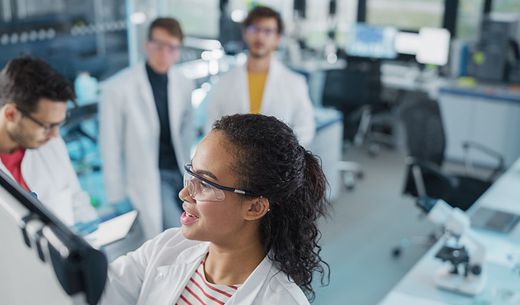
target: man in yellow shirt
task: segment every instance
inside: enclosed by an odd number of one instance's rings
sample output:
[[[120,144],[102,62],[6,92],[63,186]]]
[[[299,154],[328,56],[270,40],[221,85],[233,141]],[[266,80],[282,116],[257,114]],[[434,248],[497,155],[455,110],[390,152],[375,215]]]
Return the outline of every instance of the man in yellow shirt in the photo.
[[[208,120],[205,131],[211,130],[212,124],[223,116],[238,113],[260,113],[266,115],[274,116],[283,121],[293,129],[301,144],[305,146],[311,142],[315,132],[314,113],[305,79],[291,70],[274,58],[274,53],[280,43],[283,30],[283,23],[279,14],[275,11],[268,7],[258,6],[249,13],[243,24],[243,36],[249,50],[246,64],[238,66],[222,76],[208,95]]]
[[[255,114],[260,113],[261,105],[265,84],[267,77],[267,73],[257,73],[248,71],[248,85],[250,101],[250,113]]]

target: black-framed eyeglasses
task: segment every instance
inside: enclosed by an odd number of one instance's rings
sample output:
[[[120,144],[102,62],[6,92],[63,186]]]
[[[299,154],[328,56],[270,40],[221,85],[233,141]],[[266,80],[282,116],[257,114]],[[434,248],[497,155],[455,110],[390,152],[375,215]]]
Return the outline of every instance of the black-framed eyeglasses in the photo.
[[[183,45],[172,45],[158,40],[152,39],[150,39],[149,42],[152,45],[156,48],[159,49],[165,49],[170,53],[175,53],[179,52],[182,46]]]
[[[35,118],[27,111],[20,108],[17,108],[23,116],[27,118],[42,128],[43,128],[46,133],[50,132],[53,129],[62,127],[67,121],[69,114],[67,113],[66,117],[63,121],[56,123],[46,123],[39,120]]]
[[[271,36],[277,33],[278,32],[276,28],[263,27],[259,27],[254,25],[250,25],[246,27],[246,32],[252,34],[259,34],[261,33],[266,35],[267,36]]]
[[[203,201],[223,201],[225,197],[224,191],[230,192],[242,195],[251,196],[260,196],[253,192],[239,189],[231,187],[223,186],[207,179],[197,174],[193,170],[192,165],[190,163],[183,165],[186,172],[184,175],[184,187],[187,187],[191,197],[196,200]]]

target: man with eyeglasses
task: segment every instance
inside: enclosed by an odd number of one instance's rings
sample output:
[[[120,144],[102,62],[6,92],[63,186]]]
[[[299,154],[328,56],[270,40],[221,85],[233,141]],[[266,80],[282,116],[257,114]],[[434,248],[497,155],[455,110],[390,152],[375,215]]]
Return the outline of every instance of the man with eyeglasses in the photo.
[[[107,81],[102,88],[100,100],[100,145],[103,162],[103,170],[108,201],[115,204],[129,200],[140,213],[140,220],[147,238],[151,238],[167,228],[180,226],[181,203],[177,195],[183,186],[182,175],[182,166],[190,160],[190,149],[194,139],[194,132],[192,118],[191,94],[194,87],[193,82],[185,78],[174,64],[179,60],[183,34],[180,24],[174,18],[158,18],[153,21],[148,30],[148,39],[144,46],[147,57],[146,61],[126,69]]]
[[[52,212],[68,225],[76,224],[75,204],[87,204],[91,209],[90,202],[78,202],[78,195],[83,194],[73,168],[64,141],[60,138],[59,129],[66,119],[68,101],[74,100],[74,93],[66,80],[46,63],[41,60],[28,57],[20,57],[10,61],[0,73],[0,169],[14,179],[26,190],[34,193],[42,203],[46,205]]]
[[[309,95],[307,85],[303,77],[293,72],[275,58],[274,53],[280,43],[283,30],[283,23],[279,14],[271,8],[257,5],[248,15],[243,24],[243,37],[248,47],[248,54],[246,63],[235,68],[221,77],[208,94],[208,119],[205,131],[211,130],[213,122],[219,119],[223,116],[238,113],[258,113],[274,116],[288,124],[294,131],[303,147],[309,145],[315,133],[315,127],[312,104]]]

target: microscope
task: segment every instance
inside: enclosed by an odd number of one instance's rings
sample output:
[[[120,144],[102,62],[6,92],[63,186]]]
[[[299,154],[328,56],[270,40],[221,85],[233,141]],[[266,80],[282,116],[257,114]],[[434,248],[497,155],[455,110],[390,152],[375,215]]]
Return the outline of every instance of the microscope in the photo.
[[[470,229],[470,221],[468,217],[462,210],[452,207],[442,200],[438,200],[426,197],[420,197],[416,204],[421,209],[427,214],[427,218],[432,222],[443,226],[446,232],[445,236],[442,238],[443,244],[441,248],[436,252],[435,257],[445,263],[443,267],[436,273],[434,278],[436,286],[441,289],[465,295],[471,296],[478,295],[484,289],[486,282],[486,275],[483,268],[486,252],[484,245],[473,235]]]

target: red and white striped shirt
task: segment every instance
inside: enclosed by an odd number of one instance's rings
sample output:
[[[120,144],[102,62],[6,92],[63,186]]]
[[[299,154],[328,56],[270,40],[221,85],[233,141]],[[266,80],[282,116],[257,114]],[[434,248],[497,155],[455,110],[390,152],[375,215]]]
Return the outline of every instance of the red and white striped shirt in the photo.
[[[234,285],[220,285],[209,283],[206,279],[204,269],[205,260],[203,260],[188,282],[183,292],[177,301],[176,305],[224,305],[232,296],[238,288],[240,286]]]

